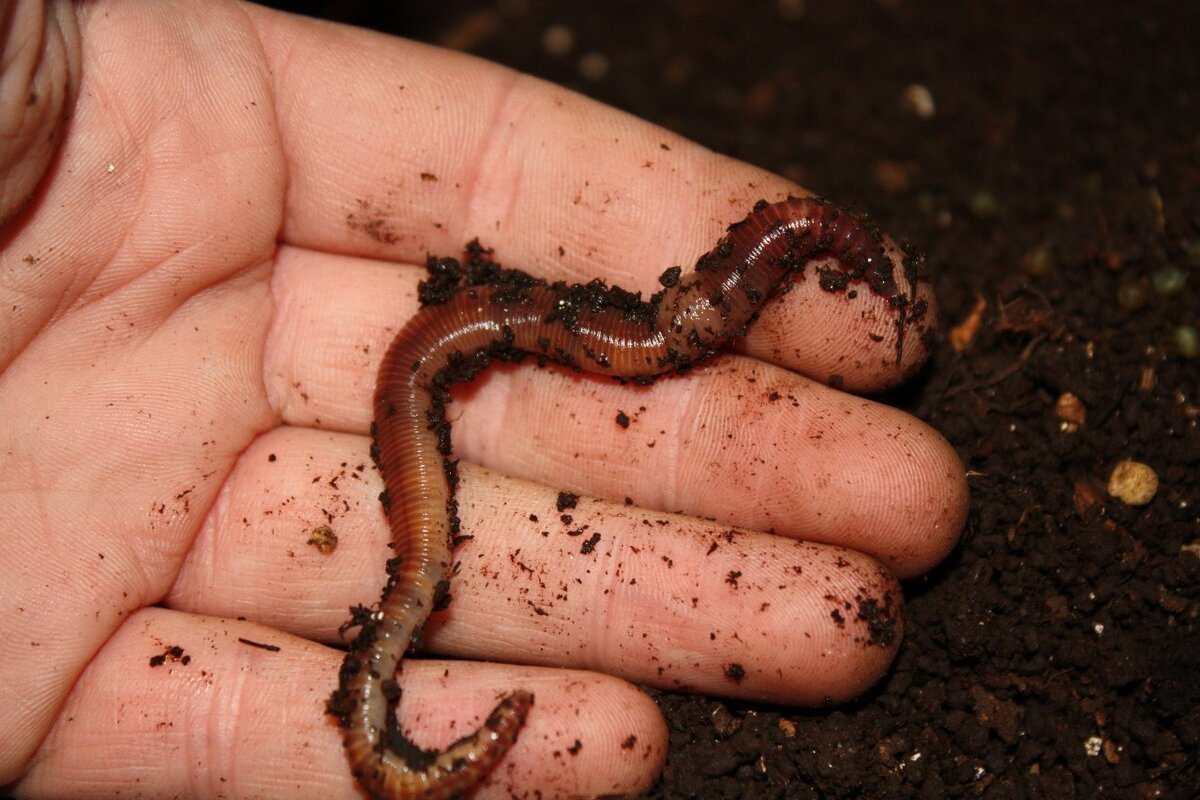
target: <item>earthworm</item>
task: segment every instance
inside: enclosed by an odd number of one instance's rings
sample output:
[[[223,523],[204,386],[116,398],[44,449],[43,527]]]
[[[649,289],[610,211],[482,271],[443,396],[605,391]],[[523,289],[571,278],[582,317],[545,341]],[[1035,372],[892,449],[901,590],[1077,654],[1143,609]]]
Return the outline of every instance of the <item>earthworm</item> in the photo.
[[[905,329],[924,314],[924,304],[915,301],[916,276],[909,274],[909,295],[897,289],[892,263],[877,229],[829,202],[815,198],[791,198],[771,204],[761,200],[746,218],[732,225],[689,274],[674,266],[659,277],[663,288],[648,299],[598,281],[577,285],[552,284],[496,265],[477,241],[469,245],[466,269],[455,259],[429,259],[430,279],[421,284],[422,309],[397,333],[381,363],[374,400],[373,454],[386,486],[380,497],[391,528],[395,555],[388,563],[388,580],[377,609],[357,608],[347,626],[361,628],[345,658],[329,708],[344,728],[344,742],[353,774],[374,798],[453,798],[477,784],[513,745],[535,698],[519,688],[503,697],[480,728],[443,751],[425,750],[405,737],[395,719],[402,656],[432,611],[446,599],[459,520],[454,496],[457,474],[445,411],[451,384],[471,379],[495,360],[518,362],[528,357],[644,384],[667,372],[682,372],[708,358],[733,338],[744,334],[767,300],[787,289],[812,258],[827,257],[836,265],[819,271],[819,284],[828,292],[841,292],[861,282],[897,310],[898,361]],[[915,257],[904,258],[905,269],[916,269]]]

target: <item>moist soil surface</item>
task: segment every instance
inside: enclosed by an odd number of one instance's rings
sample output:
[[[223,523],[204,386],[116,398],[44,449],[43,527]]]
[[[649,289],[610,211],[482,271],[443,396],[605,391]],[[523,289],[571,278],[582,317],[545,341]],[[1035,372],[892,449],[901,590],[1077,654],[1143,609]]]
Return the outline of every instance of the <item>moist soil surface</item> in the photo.
[[[560,83],[783,175],[872,217],[884,229],[925,249],[946,325],[931,365],[914,381],[884,399],[929,421],[955,445],[970,473],[971,512],[961,545],[938,571],[906,585],[906,637],[893,669],[871,693],[845,708],[809,711],[654,691],[670,726],[670,758],[653,798],[1194,798],[1200,795],[1200,343],[1200,4],[1181,2],[1094,3],[1009,0],[1002,4],[904,0],[824,0],[609,2],[411,0],[404,3],[311,3],[293,9],[462,49]],[[1150,502],[1135,506],[1109,494],[1109,475],[1123,459],[1146,463],[1160,482]]]

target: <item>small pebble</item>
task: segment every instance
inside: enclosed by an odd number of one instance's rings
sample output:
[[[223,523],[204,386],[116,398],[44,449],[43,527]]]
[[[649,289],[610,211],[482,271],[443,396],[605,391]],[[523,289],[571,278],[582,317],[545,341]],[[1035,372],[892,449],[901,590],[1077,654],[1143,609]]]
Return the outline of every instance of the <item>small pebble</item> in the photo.
[[[936,106],[931,90],[922,84],[913,83],[904,88],[901,98],[904,108],[919,118],[924,119],[932,119],[936,113]]]
[[[338,543],[338,538],[336,534],[330,526],[324,525],[313,529],[307,542],[321,553],[326,554],[332,553],[336,550]]]
[[[1062,430],[1069,433],[1075,431],[1086,422],[1086,408],[1080,399],[1072,393],[1064,392],[1057,400],[1055,408],[1056,415],[1062,422]]]
[[[1129,505],[1140,506],[1148,504],[1156,495],[1159,484],[1158,476],[1152,468],[1143,463],[1131,460],[1121,460],[1114,468],[1109,478],[1107,489],[1109,494]]]
[[[1194,359],[1200,356],[1200,333],[1197,328],[1191,325],[1181,325],[1175,329],[1174,336],[1176,345],[1180,354],[1184,357],[1190,359]]]
[[[1187,280],[1187,272],[1177,267],[1167,267],[1154,273],[1152,277],[1152,283],[1156,292],[1163,296],[1171,296],[1176,295],[1183,291]]]

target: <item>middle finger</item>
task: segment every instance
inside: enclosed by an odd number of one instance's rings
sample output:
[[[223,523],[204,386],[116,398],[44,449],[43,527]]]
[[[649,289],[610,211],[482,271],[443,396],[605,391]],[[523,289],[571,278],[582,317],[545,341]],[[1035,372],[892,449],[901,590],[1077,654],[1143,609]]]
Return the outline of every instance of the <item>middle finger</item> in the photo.
[[[742,356],[725,356],[684,376],[671,376],[643,389],[556,368],[493,368],[459,393],[450,408],[456,457],[543,484],[618,501],[631,497],[639,506],[717,520],[868,552],[902,577],[917,574],[938,562],[956,541],[965,507],[961,465],[947,442],[927,425],[895,409],[840,392],[783,369]],[[370,404],[378,363],[398,323],[416,311],[415,291],[422,269],[284,248],[273,285],[280,309],[267,349],[268,392],[285,421],[292,424],[363,433],[368,429]]]
[[[462,569],[452,581],[449,609],[432,615],[424,644],[437,652],[467,657],[592,669],[661,687],[806,704],[849,698],[867,688],[888,666],[900,639],[900,590],[892,577],[870,558],[841,548],[801,542],[676,515],[645,511],[625,504],[581,498],[570,508],[555,490],[463,464],[459,492],[463,532],[473,536],[455,552]],[[366,463],[367,437],[284,427],[258,439],[242,456],[166,602],[189,612],[250,619],[311,638],[334,640],[350,605],[373,603],[384,580],[389,534],[376,498],[383,485]],[[311,541],[315,532],[325,539],[337,535],[336,550],[325,554]]]

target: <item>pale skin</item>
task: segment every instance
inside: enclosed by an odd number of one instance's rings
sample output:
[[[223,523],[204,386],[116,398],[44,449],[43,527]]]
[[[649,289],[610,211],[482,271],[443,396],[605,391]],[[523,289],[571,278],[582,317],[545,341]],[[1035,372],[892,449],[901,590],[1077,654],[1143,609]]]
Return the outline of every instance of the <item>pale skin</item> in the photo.
[[[389,540],[367,438],[374,374],[390,336],[414,311],[425,254],[456,254],[477,235],[507,264],[556,280],[604,279],[648,293],[665,267],[690,263],[757,200],[804,192],[797,186],[559,88],[459,54],[231,3],[20,3],[6,4],[0,140],[0,543],[0,786],[17,795],[358,797],[335,721],[323,712],[340,660],[338,629],[351,605],[377,600]],[[653,785],[667,751],[659,710],[630,682],[801,706],[847,700],[884,675],[900,642],[874,643],[853,610],[836,625],[829,597],[901,595],[895,580],[930,569],[954,546],[966,513],[963,467],[937,432],[900,412],[823,385],[836,373],[846,390],[876,390],[901,382],[927,355],[914,335],[898,367],[890,316],[877,296],[832,299],[807,280],[769,308],[736,352],[642,390],[535,365],[491,369],[449,407],[461,466],[462,564],[449,609],[433,617],[423,643],[427,658],[406,660],[401,719],[413,740],[441,746],[477,725],[501,693],[518,686],[537,694],[526,729],[478,797],[542,790],[545,797],[637,792]],[[554,507],[560,488],[583,495],[569,526]],[[324,554],[307,540],[324,525],[339,536],[336,551]],[[588,554],[579,547],[595,531],[602,537]]]

